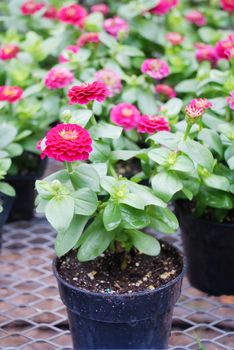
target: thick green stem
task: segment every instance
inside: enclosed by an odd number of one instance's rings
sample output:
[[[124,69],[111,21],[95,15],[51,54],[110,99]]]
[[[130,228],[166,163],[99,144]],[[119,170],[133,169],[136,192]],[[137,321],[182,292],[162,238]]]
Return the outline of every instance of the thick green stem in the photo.
[[[109,165],[109,171],[112,176],[116,178],[118,178],[118,176],[114,168],[110,163]]]
[[[187,125],[186,130],[184,136],[183,140],[184,138],[184,142],[187,138],[191,129],[192,125],[191,123],[187,122]]]
[[[68,172],[71,183],[75,191],[76,189],[77,191],[77,187],[76,185],[73,177],[74,173],[74,170],[71,163],[65,161],[64,164]]]

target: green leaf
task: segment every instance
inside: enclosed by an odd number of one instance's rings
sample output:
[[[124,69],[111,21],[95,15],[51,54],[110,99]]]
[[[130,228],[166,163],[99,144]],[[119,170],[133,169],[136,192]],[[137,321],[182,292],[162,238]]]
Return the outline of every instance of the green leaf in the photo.
[[[80,215],[91,216],[96,211],[98,204],[97,196],[95,192],[88,188],[83,188],[74,192],[72,195],[74,199],[75,207],[74,211],[75,213]]]
[[[144,56],[144,53],[142,51],[135,47],[134,46],[122,45],[121,48],[120,52],[126,55],[126,56],[135,57],[140,57]]]
[[[109,124],[105,122],[100,122],[92,127],[90,130],[91,137],[95,139],[100,138],[104,138],[117,139],[119,138],[121,134],[123,129],[120,127]]]
[[[140,231],[134,230],[129,230],[128,233],[130,236],[132,240],[134,246],[141,252],[148,255],[152,256],[156,256],[160,254],[160,249],[161,251],[160,245],[156,238],[144,233]]]
[[[203,178],[203,182],[206,186],[217,189],[224,191],[230,191],[230,184],[228,180],[223,176],[212,174],[211,174],[208,176]]]
[[[148,114],[152,115],[156,114],[157,110],[157,108],[156,99],[154,93],[149,90],[144,89],[140,89],[138,90],[137,99],[138,105],[140,109],[143,114]]]
[[[17,134],[17,130],[14,126],[7,124],[1,124],[0,133],[0,149],[2,149],[11,143],[15,138]]]
[[[92,145],[93,149],[91,154],[89,158],[91,162],[96,163],[103,163],[108,161],[110,157],[111,149],[109,144],[103,141],[95,140],[94,140]]]
[[[88,222],[88,218],[84,216],[81,216],[75,215],[72,220],[67,230],[62,232],[59,232],[56,238],[55,245],[55,251],[57,256],[60,257],[67,253],[69,251],[75,246],[81,235],[87,222]]]
[[[170,170],[173,170],[185,173],[187,173],[192,176],[194,176],[196,175],[195,171],[196,171],[193,163],[187,156],[183,155],[179,155],[176,160],[174,164],[171,167],[170,165]]]
[[[147,215],[145,211],[134,208],[131,207],[127,205],[121,204],[120,207],[121,214],[122,218],[122,222],[121,226],[126,229],[141,229],[148,226],[150,224],[150,220],[148,215]]]
[[[152,178],[152,187],[156,194],[165,201],[168,202],[172,198],[174,194],[181,190],[183,188],[183,184],[177,176],[177,175],[170,172],[168,172],[164,171],[156,175]]]
[[[80,164],[77,168],[77,173],[76,171],[74,179],[78,188],[88,187],[89,188],[95,192],[99,191],[100,185],[100,180],[99,176],[97,172],[93,166],[88,164]]]
[[[82,243],[82,244],[79,249],[78,254],[77,256],[79,261],[83,262],[87,261],[92,260],[99,256],[107,249],[114,237],[114,233],[111,231],[108,232],[104,227],[102,220],[98,217],[87,229],[84,233],[81,237]],[[84,235],[83,241],[82,238],[83,235]]]
[[[15,196],[16,193],[15,192],[14,188],[12,186],[5,182],[0,182],[0,192],[5,194],[9,196]]]
[[[150,151],[149,151],[148,155],[150,159],[154,161],[158,164],[163,165],[167,163],[168,158],[170,155],[171,151],[169,149],[165,148],[157,148]]]
[[[75,123],[82,126],[82,127],[86,127],[86,126],[91,118],[93,114],[92,110],[88,110],[78,109],[80,110],[75,110],[75,115],[72,116],[72,123]]]
[[[175,215],[167,208],[152,207],[149,212],[151,221],[150,226],[151,227],[156,230],[163,233],[170,234],[176,232],[174,231],[178,229],[178,221]]]
[[[114,194],[115,190],[115,188],[116,188],[118,184],[118,180],[110,176],[106,176],[102,178],[101,179],[101,187],[106,191],[111,194]]]
[[[67,230],[70,224],[74,214],[74,206],[75,208],[74,200],[71,196],[67,195],[65,196],[53,197],[48,203],[46,206],[45,210],[45,214],[47,219],[52,226],[58,231],[63,231]]]
[[[132,150],[115,150],[117,151],[112,151],[111,156],[111,160],[121,160],[126,161],[137,156],[138,155],[142,153],[142,150],[130,151]]]
[[[201,188],[199,192],[199,196],[200,200],[205,202],[207,206],[209,206],[214,208],[227,209],[232,209],[233,207],[232,195],[228,193],[222,191],[216,190],[209,188],[205,187],[207,188]]]
[[[16,143],[12,143],[6,147],[5,150],[8,152],[9,156],[13,158],[14,157],[21,155],[23,151],[23,147],[20,145]]]
[[[166,205],[166,203],[164,202],[154,194],[152,192],[148,187],[134,183],[130,181],[127,181],[127,186],[133,194],[137,196],[138,197],[138,201],[142,201],[143,202],[145,206],[150,205],[155,205],[161,207],[165,207]]]
[[[107,231],[111,231],[115,229],[120,225],[121,221],[121,216],[120,207],[118,203],[110,200],[105,208],[103,215],[103,220],[104,226]]]
[[[206,145],[210,148],[215,151],[222,157],[223,153],[223,150],[222,143],[218,134],[213,130],[212,130],[204,128],[199,132],[198,137],[198,139],[202,141]]]
[[[164,146],[173,150],[177,149],[178,145],[181,140],[181,135],[172,133],[167,131],[161,131],[149,137],[149,139]]]
[[[35,84],[30,86],[26,89],[25,89],[23,94],[23,98],[25,98],[38,93],[39,92],[43,89],[43,84],[41,83],[37,83],[39,84]]]
[[[196,163],[204,167],[205,168],[210,172],[212,172],[214,165],[214,159],[211,152],[203,145],[202,145],[198,142],[191,140],[185,140],[187,141],[182,141],[179,145],[179,149],[185,153],[188,156]]]
[[[105,45],[111,49],[116,49],[117,46],[118,48],[118,44],[117,42],[112,36],[104,32],[100,33],[99,36],[100,42],[101,42]]]
[[[196,88],[197,82],[195,79],[186,79],[188,80],[184,80],[177,84],[175,87],[176,92],[183,93],[194,93],[196,92]]]
[[[172,98],[164,104],[163,108],[167,109],[166,110],[166,115],[169,116],[177,116],[180,112],[183,106],[183,103],[181,99],[177,98]]]
[[[25,130],[23,131],[17,135],[14,141],[19,141],[27,137],[32,134],[32,131],[30,130]]]

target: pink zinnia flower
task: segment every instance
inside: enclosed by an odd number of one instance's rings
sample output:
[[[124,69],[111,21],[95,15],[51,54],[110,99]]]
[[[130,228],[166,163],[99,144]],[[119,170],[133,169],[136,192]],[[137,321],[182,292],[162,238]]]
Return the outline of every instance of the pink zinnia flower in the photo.
[[[8,44],[0,48],[0,59],[3,60],[8,60],[12,59],[16,57],[19,51],[19,47],[13,44]]]
[[[70,45],[66,47],[61,53],[59,57],[59,63],[62,63],[69,62],[69,54],[73,53],[77,53],[79,51],[79,47],[75,45]]]
[[[109,12],[109,8],[106,4],[102,3],[101,3],[99,4],[98,4],[91,6],[91,10],[92,14],[94,12],[101,12],[104,16],[108,14]]]
[[[210,45],[206,44],[203,44],[202,46],[197,49],[196,54],[196,58],[198,62],[208,61],[212,63],[213,66],[216,65],[217,61],[217,56],[215,48]]]
[[[87,16],[87,12],[85,8],[79,5],[75,4],[70,4],[72,5],[68,5],[61,8],[58,13],[58,17],[60,20],[61,21],[68,24],[79,27],[83,27],[85,17]]]
[[[185,17],[187,21],[194,24],[198,26],[204,26],[206,23],[206,19],[203,14],[199,11],[197,10],[190,10]]]
[[[169,67],[166,61],[160,59],[156,59],[152,58],[153,59],[146,59],[143,63],[141,67],[141,72],[144,74],[146,74],[158,80],[162,79],[168,76],[170,72],[170,71]]]
[[[45,5],[44,3],[37,2],[33,0],[28,0],[24,2],[20,8],[22,14],[25,15],[32,15],[41,10]]]
[[[120,103],[112,108],[110,115],[111,121],[115,124],[121,126],[127,131],[137,127],[139,119],[140,119],[140,112],[134,105],[127,103]]]
[[[50,129],[46,136],[46,137],[39,142],[37,148],[42,151],[41,156],[42,159],[47,156],[56,160],[60,162],[72,162],[80,160],[87,160],[92,149],[92,140],[87,130],[76,124],[60,124]]]
[[[48,89],[60,89],[65,87],[71,84],[74,79],[74,76],[72,72],[66,68],[64,67],[55,67],[51,69],[47,74],[44,81],[45,85]]]
[[[227,97],[226,100],[232,110],[234,110],[234,90],[229,94],[231,95]]]
[[[223,59],[227,59],[229,57],[227,56],[229,51],[230,50],[234,48],[234,33],[227,36],[229,37],[225,38],[227,39],[221,40],[217,42],[215,47],[216,53],[217,54],[219,58]]]
[[[150,115],[142,115],[138,123],[137,131],[140,133],[145,133],[152,134],[156,132],[157,131],[169,131],[170,129],[169,123],[165,117],[157,115],[152,116]]]
[[[17,102],[21,97],[23,93],[23,91],[20,87],[16,86],[0,86],[0,101],[5,101],[11,104]]]
[[[173,8],[177,5],[179,1],[177,0],[160,0],[158,4],[153,8],[149,11],[153,14],[161,16],[166,14]]]
[[[205,98],[198,98],[191,100],[191,102],[189,103],[196,105],[198,107],[200,107],[204,109],[210,109],[208,108],[212,107],[212,103],[208,100]]]
[[[77,41],[77,45],[81,47],[85,46],[88,43],[99,43],[99,33],[93,32],[89,32],[87,33],[83,33],[79,38]]]
[[[176,93],[174,89],[170,86],[165,84],[159,84],[155,86],[155,92],[162,95],[166,96],[170,98],[176,97]]]
[[[226,56],[229,61],[233,59],[234,59],[234,45],[232,48],[225,50],[225,52]]]
[[[175,45],[179,45],[183,42],[184,38],[180,33],[176,32],[170,32],[166,34],[166,38],[172,45],[177,46]]]
[[[46,10],[43,15],[43,17],[47,18],[48,19],[57,19],[58,14],[56,8],[52,6],[48,6],[46,9]]]
[[[196,119],[200,118],[203,114],[205,110],[211,107],[212,107],[212,103],[205,98],[198,98],[190,101],[190,103],[186,106],[185,110],[187,117],[188,117],[195,120]]]
[[[95,77],[96,81],[97,81],[101,82],[105,84],[109,92],[109,93],[108,97],[112,97],[117,94],[122,90],[122,85],[121,80],[118,74],[112,70],[107,68],[106,68],[96,72]]]
[[[84,83],[78,86],[74,86],[68,91],[69,103],[72,104],[86,104],[90,102],[95,100],[99,102],[103,102],[107,97],[109,93],[108,88],[107,90],[106,85],[100,82],[94,81],[96,82],[90,83]]]
[[[115,16],[117,17],[106,19],[104,22],[104,30],[112,36],[116,38],[118,38],[121,34],[125,35],[128,33],[129,29],[128,23],[124,20],[122,18]]]
[[[220,0],[220,4],[223,9],[228,12],[233,12],[234,10],[234,0]]]

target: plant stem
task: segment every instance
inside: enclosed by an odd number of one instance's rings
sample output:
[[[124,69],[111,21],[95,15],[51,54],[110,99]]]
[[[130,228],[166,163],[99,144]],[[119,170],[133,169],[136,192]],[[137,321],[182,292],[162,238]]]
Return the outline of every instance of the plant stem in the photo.
[[[66,168],[68,172],[69,177],[72,185],[75,191],[77,190],[77,187],[75,183],[73,178],[74,172],[74,170],[71,163],[65,161],[64,163]]]
[[[110,173],[113,177],[118,178],[118,176],[113,166],[111,165],[113,164],[109,164],[109,169]]]
[[[68,172],[70,174],[74,172],[73,168],[71,163],[64,161],[66,162],[64,162]]]
[[[187,122],[187,125],[183,140],[185,141],[187,138],[191,129],[192,124],[191,126],[191,124]]]

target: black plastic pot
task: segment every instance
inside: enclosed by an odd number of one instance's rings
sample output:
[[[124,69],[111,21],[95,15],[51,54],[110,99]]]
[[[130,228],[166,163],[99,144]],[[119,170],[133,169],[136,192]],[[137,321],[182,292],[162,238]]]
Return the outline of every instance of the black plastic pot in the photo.
[[[4,194],[0,193],[0,200],[2,204],[3,208],[3,210],[0,214],[0,247],[1,249],[2,239],[2,228],[4,224],[5,224],[7,220],[11,209],[14,201],[14,197],[11,197]]]
[[[34,214],[35,189],[35,181],[43,175],[47,162],[44,160],[39,162],[39,166],[36,172],[28,175],[24,175],[6,176],[6,180],[10,185],[14,187],[16,194],[13,206],[8,219],[8,222],[12,222],[22,220],[29,220],[33,218]]]
[[[184,273],[184,269],[174,280],[158,289],[137,293],[117,295],[118,294],[96,293],[74,287],[63,280],[60,276],[57,270],[58,259],[54,259],[53,268],[58,284],[61,298],[67,309],[74,350],[103,349],[168,349],[168,340],[170,333],[172,316],[174,305],[180,295],[182,280]]]
[[[211,295],[234,295],[234,281],[233,277],[234,255],[234,224],[217,223],[208,221],[194,217],[190,214],[183,202],[178,201],[175,205],[177,215],[180,224],[185,255],[187,259],[188,271],[187,271],[190,282],[193,286]]]

